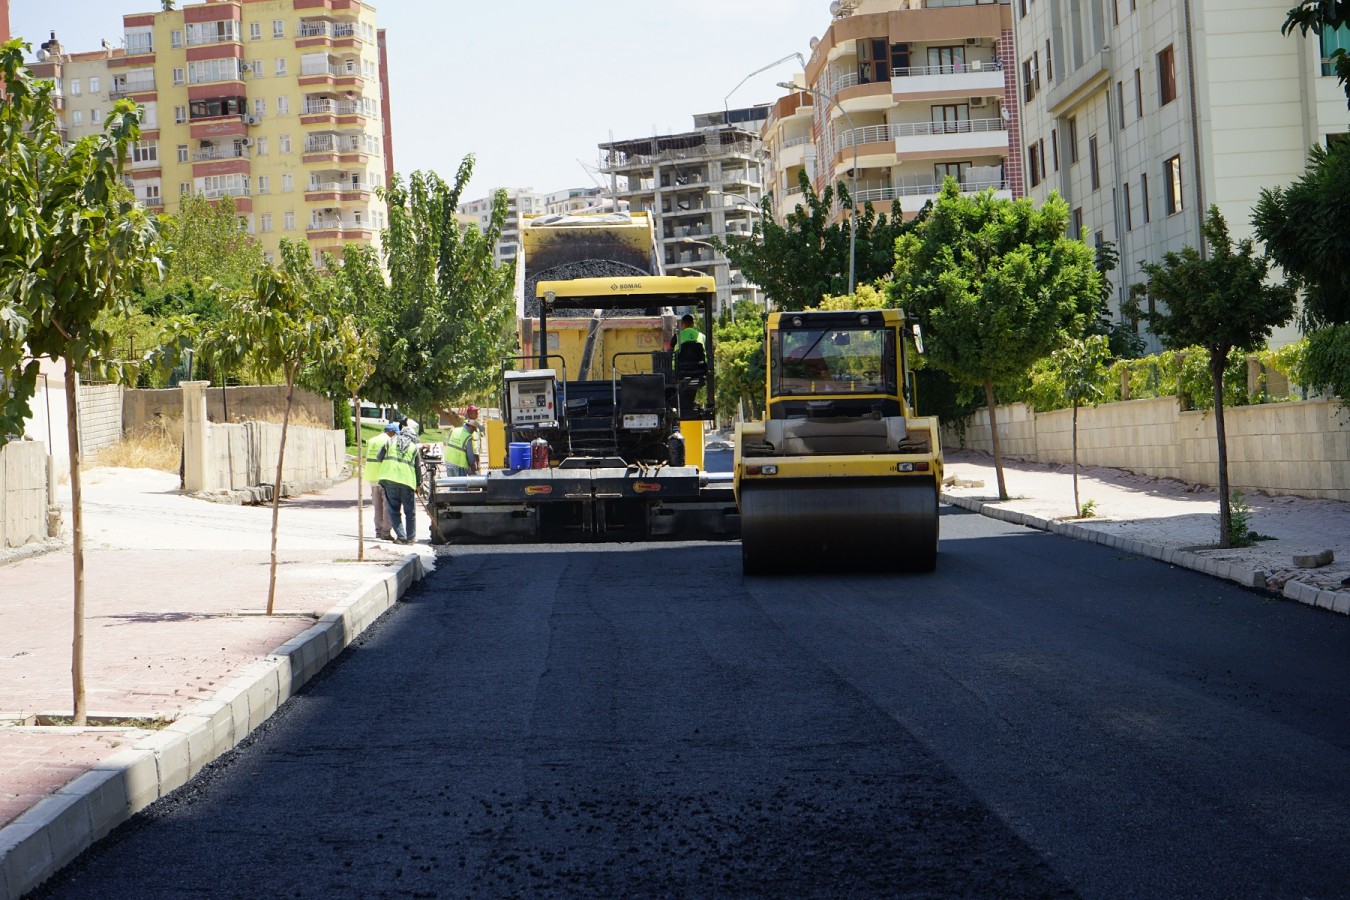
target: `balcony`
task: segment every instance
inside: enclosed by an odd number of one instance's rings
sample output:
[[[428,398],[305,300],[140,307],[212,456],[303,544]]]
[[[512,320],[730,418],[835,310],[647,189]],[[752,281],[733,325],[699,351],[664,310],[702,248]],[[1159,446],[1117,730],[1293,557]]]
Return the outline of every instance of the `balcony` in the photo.
[[[134,94],[152,92],[156,91],[155,80],[152,76],[148,78],[129,79],[123,80],[114,79],[113,83],[108,95],[109,101],[115,101]]]
[[[353,100],[338,100],[318,98],[319,99],[306,98],[302,110],[302,115],[325,115],[334,116],[363,115],[362,104]]]
[[[193,152],[192,159],[196,162],[244,158],[248,157],[248,150],[242,144],[227,144],[223,145],[212,145],[199,148]]]
[[[316,153],[350,153],[363,152],[361,140],[358,136],[343,136],[327,134],[308,136],[305,141],[303,152],[307,154]]]
[[[945,136],[980,134],[996,132],[1006,132],[1006,123],[999,117],[959,121],[923,122],[868,126],[840,133],[836,140],[836,154],[857,144],[888,143],[907,138],[925,136]],[[1006,135],[1002,141],[1006,145]]]
[[[219,199],[226,196],[237,197],[241,197],[248,196],[249,191],[247,186],[242,185],[203,189],[201,193],[204,198],[210,200],[215,199]]]
[[[353,23],[332,23],[324,21],[301,21],[297,34],[298,38],[326,37],[331,38],[347,38],[354,37],[357,32]]]
[[[152,34],[132,34],[124,36],[125,53],[126,57],[154,54],[153,38]]]
[[[945,94],[956,95],[1001,95],[1004,88],[1004,78],[1001,61],[992,57],[951,64],[897,68],[892,71],[891,89],[894,96],[921,95],[928,97]]]

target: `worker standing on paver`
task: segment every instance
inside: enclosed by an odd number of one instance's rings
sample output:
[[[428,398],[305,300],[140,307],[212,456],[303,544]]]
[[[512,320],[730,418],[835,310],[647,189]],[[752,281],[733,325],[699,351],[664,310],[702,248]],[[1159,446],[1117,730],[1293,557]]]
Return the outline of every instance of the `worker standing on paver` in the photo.
[[[393,536],[384,488],[380,482],[383,464],[379,461],[381,453],[399,430],[395,422],[388,422],[381,433],[366,443],[365,462],[365,477],[371,486],[371,504],[373,508],[376,538],[380,540],[392,540]]]
[[[418,442],[411,430],[403,429],[395,433],[378,454],[377,460],[381,466],[381,485],[384,489],[388,511],[395,542],[402,544],[412,544],[416,538],[415,519],[416,490],[420,487],[421,471]]]
[[[477,472],[477,453],[474,441],[478,423],[476,419],[465,418],[457,428],[453,430],[446,442],[446,456],[447,474],[454,476],[464,476]]]

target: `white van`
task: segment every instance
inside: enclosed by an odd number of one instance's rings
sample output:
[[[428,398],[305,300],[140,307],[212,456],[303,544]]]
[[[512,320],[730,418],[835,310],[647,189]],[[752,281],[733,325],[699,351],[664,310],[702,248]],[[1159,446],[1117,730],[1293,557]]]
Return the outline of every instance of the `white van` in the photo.
[[[361,400],[360,404],[359,423],[366,424],[382,425],[390,421],[397,421],[404,416],[396,407],[379,405],[369,401]],[[414,433],[420,433],[420,424],[410,417],[407,422]]]

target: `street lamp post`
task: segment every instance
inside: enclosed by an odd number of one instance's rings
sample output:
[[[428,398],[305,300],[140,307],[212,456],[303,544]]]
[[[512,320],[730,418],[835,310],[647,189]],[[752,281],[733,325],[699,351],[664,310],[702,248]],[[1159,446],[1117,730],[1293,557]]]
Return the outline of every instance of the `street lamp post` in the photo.
[[[850,140],[853,152],[852,183],[851,194],[849,268],[848,291],[850,295],[854,293],[855,283],[856,234],[857,193],[857,176],[858,164],[856,128],[849,114],[834,97],[816,89],[781,81],[777,86],[790,91],[803,91],[819,97],[832,104],[842,113],[850,130]]]

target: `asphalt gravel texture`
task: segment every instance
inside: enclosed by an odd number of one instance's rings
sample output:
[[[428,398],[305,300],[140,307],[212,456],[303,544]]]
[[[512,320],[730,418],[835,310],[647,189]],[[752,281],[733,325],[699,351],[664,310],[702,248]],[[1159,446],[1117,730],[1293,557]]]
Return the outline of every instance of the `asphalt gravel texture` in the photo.
[[[540,304],[536,293],[538,281],[556,281],[586,278],[601,278],[615,276],[647,276],[651,274],[647,269],[615,260],[601,259],[586,259],[559,264],[546,269],[533,271],[525,284],[525,317],[538,319]],[[641,308],[608,309],[602,312],[602,318],[644,314]],[[591,316],[591,311],[561,310],[551,315],[562,317]]]
[[[38,892],[41,897],[247,896],[548,897],[1336,897],[1350,885],[1350,728],[1344,686],[1350,682],[1350,625],[1341,617],[1240,589],[1189,571],[946,508],[936,574],[741,578],[736,543],[462,548],[254,735],[193,782],[124,825]]]

